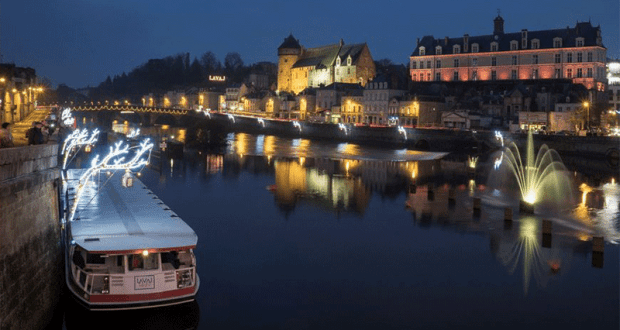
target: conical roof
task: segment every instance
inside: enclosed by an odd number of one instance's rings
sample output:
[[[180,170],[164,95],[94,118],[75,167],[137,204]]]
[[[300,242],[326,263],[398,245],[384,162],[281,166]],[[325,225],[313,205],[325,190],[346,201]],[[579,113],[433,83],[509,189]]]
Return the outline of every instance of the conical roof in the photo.
[[[301,49],[301,47],[297,39],[294,38],[292,34],[289,35],[289,36],[285,38],[283,42],[278,48],[279,49],[288,48],[288,49],[292,48],[297,49]]]

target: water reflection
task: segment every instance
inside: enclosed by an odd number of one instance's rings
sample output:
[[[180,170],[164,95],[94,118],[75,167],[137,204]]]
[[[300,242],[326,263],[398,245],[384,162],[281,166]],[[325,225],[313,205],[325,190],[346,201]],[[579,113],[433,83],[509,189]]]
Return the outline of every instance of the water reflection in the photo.
[[[184,330],[197,329],[199,324],[200,312],[198,303],[195,301],[179,305],[149,309],[132,310],[122,311],[90,311],[75,302],[71,296],[66,303],[64,323],[65,329],[69,330],[96,329],[108,330],[112,329],[119,330],[155,329]]]

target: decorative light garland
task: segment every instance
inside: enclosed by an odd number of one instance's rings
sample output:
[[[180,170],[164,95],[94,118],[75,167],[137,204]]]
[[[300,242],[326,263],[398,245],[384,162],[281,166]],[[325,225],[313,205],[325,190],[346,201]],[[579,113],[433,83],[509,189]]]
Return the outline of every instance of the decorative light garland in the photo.
[[[99,133],[100,133],[99,129],[94,129],[89,139],[87,139],[88,135],[88,129],[76,129],[73,133],[66,138],[62,148],[62,152],[64,155],[63,161],[63,165],[62,169],[65,170],[68,162],[68,159],[71,154],[71,152],[75,147],[80,146],[94,144],[98,139]]]
[[[151,143],[149,139],[146,139],[140,143],[140,145],[135,147],[123,146],[123,141],[117,142],[114,147],[110,147],[110,152],[99,162],[99,155],[96,155],[91,164],[91,167],[83,173],[79,180],[74,202],[71,209],[70,213],[69,221],[72,221],[83,191],[90,181],[91,177],[98,172],[108,170],[117,170],[121,169],[128,170],[135,169],[142,166],[147,165],[150,158],[150,153],[153,147],[153,143]],[[138,149],[133,158],[126,162],[123,162],[125,159],[124,155],[128,154],[130,149]],[[146,159],[142,158],[148,151],[148,156]],[[113,164],[109,164],[111,160]]]

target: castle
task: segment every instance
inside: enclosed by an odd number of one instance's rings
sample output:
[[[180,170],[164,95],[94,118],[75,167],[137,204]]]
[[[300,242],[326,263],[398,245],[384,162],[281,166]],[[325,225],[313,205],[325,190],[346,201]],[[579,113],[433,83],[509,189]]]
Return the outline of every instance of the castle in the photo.
[[[294,38],[291,33],[278,48],[278,91],[283,92],[288,92],[297,94],[309,87],[318,87],[335,83],[358,83],[363,86],[375,76],[375,65],[366,43],[360,44],[345,45],[342,40],[337,44],[307,49],[300,45],[298,40]]]

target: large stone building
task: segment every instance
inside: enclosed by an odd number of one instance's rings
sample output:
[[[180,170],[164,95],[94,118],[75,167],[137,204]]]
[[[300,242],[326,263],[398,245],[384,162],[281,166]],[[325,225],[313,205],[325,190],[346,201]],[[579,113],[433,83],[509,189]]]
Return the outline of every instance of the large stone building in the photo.
[[[494,20],[494,29],[491,35],[471,36],[466,34],[461,37],[436,39],[432,36],[426,36],[419,40],[410,58],[411,81],[451,81],[561,79],[570,79],[574,83],[582,84],[589,89],[604,90],[606,82],[605,71],[606,49],[603,45],[600,26],[595,28],[590,22],[581,22],[572,27],[551,30],[529,31],[525,28],[519,32],[504,33],[504,19],[498,15]]]
[[[279,47],[278,52],[279,59],[278,66],[278,91],[297,93],[309,87],[317,87],[334,83],[358,83],[363,85],[375,75],[375,65],[366,43],[360,44],[345,45],[342,40],[337,44],[307,49],[300,45],[297,39],[290,34]]]

